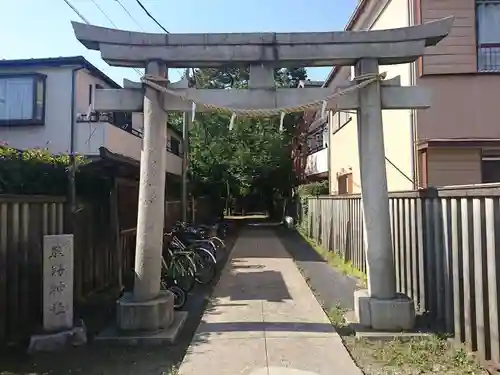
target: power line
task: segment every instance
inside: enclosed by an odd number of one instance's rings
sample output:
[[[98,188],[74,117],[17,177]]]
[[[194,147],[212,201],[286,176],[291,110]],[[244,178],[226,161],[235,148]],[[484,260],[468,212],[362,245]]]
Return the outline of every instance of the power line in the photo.
[[[166,33],[169,34],[169,32],[145,7],[142,3],[141,0],[136,0],[137,3],[148,16],[151,19]],[[191,68],[193,76],[195,80],[196,86],[198,86],[197,83],[197,76],[196,76],[194,68]],[[189,79],[189,69],[186,69],[185,74],[186,78]]]
[[[80,18],[82,20],[87,24],[90,24],[88,20],[68,1],[70,0],[63,0]]]
[[[135,0],[141,8],[148,16],[152,20],[166,33],[168,34],[169,32],[166,28],[162,26],[160,22],[147,10],[140,0]],[[134,22],[144,33],[144,29],[142,27],[120,0],[115,0]],[[87,24],[91,23],[73,6],[69,0],[63,0],[67,5]],[[118,28],[117,26],[95,0],[91,0],[92,2],[111,24],[116,28]],[[192,68],[192,73],[196,83],[197,77],[194,68]],[[137,68],[133,68],[136,73],[140,76],[142,76],[141,72]],[[188,72],[186,69],[186,75],[188,79],[189,77]]]
[[[117,27],[116,25],[111,19],[103,10],[97,3],[95,0],[91,0],[94,4],[99,10],[107,19],[116,29]]]
[[[115,0],[128,15],[134,22],[143,32],[145,31],[135,18],[132,15],[128,10],[123,4],[121,1],[122,0]]]
[[[90,22],[73,6],[69,0],[63,0],[86,24],[90,25]],[[91,0],[101,12],[109,21],[116,29],[117,27],[116,25],[109,17],[95,1],[96,0]],[[134,71],[140,76],[142,76],[142,74],[137,68],[133,68]]]
[[[91,0],[94,4],[99,10],[108,20],[115,28],[119,28],[117,26],[112,20],[104,11],[98,4],[95,0]],[[142,76],[141,72],[136,68],[133,68],[134,71],[140,76]]]
[[[140,0],[136,0],[136,1],[138,4],[148,16],[151,19],[166,33],[168,34],[170,32],[160,24],[156,19],[145,7]]]

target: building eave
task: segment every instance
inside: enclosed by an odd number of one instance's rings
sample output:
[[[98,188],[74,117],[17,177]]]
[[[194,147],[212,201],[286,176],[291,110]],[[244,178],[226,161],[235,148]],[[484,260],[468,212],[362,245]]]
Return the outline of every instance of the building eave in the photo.
[[[18,59],[0,60],[0,69],[29,68],[59,67],[72,66],[82,67],[87,70],[93,75],[102,80],[112,88],[118,89],[122,87],[103,72],[91,63],[83,56],[71,56],[69,57],[34,58],[32,59]]]
[[[481,148],[485,147],[500,148],[500,139],[496,138],[462,138],[458,139],[444,138],[442,139],[424,139],[419,141],[417,145],[418,150],[423,150],[433,148]]]

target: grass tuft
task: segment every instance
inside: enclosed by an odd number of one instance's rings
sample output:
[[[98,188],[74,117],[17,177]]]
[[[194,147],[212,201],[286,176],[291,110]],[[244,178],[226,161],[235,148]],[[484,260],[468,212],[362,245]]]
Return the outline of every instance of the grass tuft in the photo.
[[[395,339],[391,341],[358,339],[351,337],[344,338],[344,342],[354,359],[367,375],[374,374],[401,374],[410,375],[439,373],[448,375],[463,374],[473,375],[486,374],[479,364],[462,349],[455,349],[449,341],[437,335],[407,340]]]
[[[179,365],[173,367],[166,372],[162,372],[162,375],[179,375]]]
[[[343,274],[349,276],[356,278],[362,286],[366,286],[367,282],[367,278],[366,274],[354,267],[350,261],[346,261],[337,253],[333,251],[329,251],[320,246],[315,240],[308,237],[299,227],[297,231],[301,236],[304,240],[333,268],[334,268]]]
[[[327,311],[327,315],[330,321],[334,327],[339,328],[343,328],[347,326],[348,324],[346,319],[345,316],[347,312],[347,309],[343,308],[338,302],[335,307],[333,307]]]

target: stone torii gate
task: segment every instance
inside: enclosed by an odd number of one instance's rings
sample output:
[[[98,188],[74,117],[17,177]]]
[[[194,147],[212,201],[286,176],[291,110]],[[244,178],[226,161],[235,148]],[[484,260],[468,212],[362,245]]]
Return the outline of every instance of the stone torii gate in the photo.
[[[73,23],[76,38],[87,48],[100,51],[102,58],[112,66],[146,68],[146,75],[141,83],[125,82],[124,89],[96,89],[95,110],[144,112],[144,136],[141,163],[135,268],[136,275],[133,294],[118,301],[118,327],[124,330],[164,329],[173,323],[173,306],[170,294],[160,292],[161,254],[163,235],[167,111],[190,112],[196,102],[196,111],[211,111],[221,108],[237,114],[270,115],[288,111],[301,111],[305,109],[338,110],[356,110],[358,114],[358,137],[368,276],[368,291],[355,294],[356,310],[360,324],[380,329],[404,329],[413,326],[415,314],[412,300],[397,296],[390,223],[382,121],[382,109],[422,109],[430,107],[430,93],[420,87],[401,87],[399,79],[382,81],[378,66],[413,62],[424,53],[426,47],[435,45],[449,34],[454,17],[447,18],[418,26],[388,30],[357,32],[208,34],[155,34],[131,32]],[[287,66],[300,67],[329,66],[334,65],[355,66],[357,79],[335,92],[328,88],[278,89],[274,87],[273,68]],[[220,90],[188,88],[185,81],[167,85],[168,68],[208,67],[219,68],[229,65],[250,66],[249,89]]]

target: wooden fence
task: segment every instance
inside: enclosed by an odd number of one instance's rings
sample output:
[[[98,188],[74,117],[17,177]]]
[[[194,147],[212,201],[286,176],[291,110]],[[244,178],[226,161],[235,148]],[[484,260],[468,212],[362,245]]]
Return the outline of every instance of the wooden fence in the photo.
[[[0,345],[9,342],[18,341],[26,338],[42,325],[42,276],[43,236],[47,234],[56,234],[71,233],[64,197],[13,195],[0,195]],[[123,279],[134,267],[136,232],[135,228],[120,228],[119,222],[124,215],[114,218],[115,212],[112,199],[96,202],[80,201],[75,215],[74,236],[74,295],[75,303],[83,306],[93,294],[115,287],[122,283]],[[180,202],[167,202],[166,228],[181,218]]]
[[[119,251],[121,262],[121,275],[127,275],[134,269],[136,238],[136,228],[134,227],[120,230],[119,237]],[[169,231],[176,222],[182,220],[182,206],[181,201],[166,201],[165,206],[166,210],[165,215],[165,231]],[[192,219],[193,215],[192,211],[194,207],[195,215],[201,212],[199,205],[191,202],[188,211],[188,222]]]
[[[15,340],[32,332],[38,322],[41,322],[40,315],[42,300],[42,265],[43,235],[50,234],[62,234],[64,230],[64,199],[59,197],[38,196],[34,197],[26,196],[21,197],[17,196],[1,195],[0,200],[0,342],[7,340]]]
[[[121,274],[120,279],[130,277],[133,271],[135,262],[136,236],[137,232],[135,226],[134,228],[128,228],[120,230],[119,235],[119,244],[120,264]],[[180,201],[166,201],[165,206],[166,210],[165,215],[165,230],[169,230],[175,222],[182,220],[182,209]],[[127,279],[127,283],[131,282]]]
[[[165,214],[164,227],[168,230],[178,221],[182,220],[182,202],[180,201],[166,201],[165,204]],[[189,216],[188,219],[189,221]]]
[[[418,311],[422,313],[441,330],[453,334],[455,338],[484,359],[500,363],[499,321],[500,243],[500,184],[489,185],[452,187],[390,194],[390,208],[395,265],[398,290],[414,299]],[[365,249],[361,197],[352,195],[309,198],[304,201],[302,207],[302,225],[309,235],[324,247],[337,252],[359,269],[365,271]]]
[[[81,202],[75,215],[74,242],[74,299],[79,303],[83,303],[91,295],[118,285],[119,263],[117,247],[118,236],[115,232],[117,229],[113,223],[111,205],[108,199],[94,202],[90,201]]]

